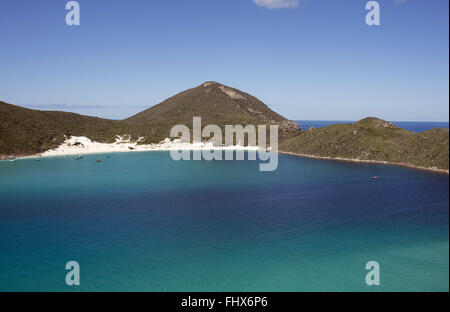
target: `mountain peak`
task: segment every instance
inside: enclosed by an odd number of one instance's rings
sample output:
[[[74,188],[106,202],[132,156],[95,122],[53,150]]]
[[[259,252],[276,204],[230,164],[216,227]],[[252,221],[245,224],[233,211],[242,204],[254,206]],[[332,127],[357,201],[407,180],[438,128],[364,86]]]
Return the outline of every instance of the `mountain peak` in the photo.
[[[173,125],[180,124],[191,126],[193,117],[202,117],[202,124],[214,124],[221,127],[225,125],[246,125],[250,124],[257,125],[279,125],[279,130],[282,135],[292,132],[296,133],[300,131],[298,124],[285,118],[273,111],[261,101],[249,94],[237,89],[222,84],[214,81],[207,81],[200,85],[182,92],[144,111],[125,120],[127,122],[163,126],[168,133]]]
[[[214,81],[207,81],[201,85],[201,87],[206,88],[206,92],[210,92],[210,88],[217,88],[234,100],[245,100],[246,98],[244,92],[238,90],[224,85]]]
[[[215,81],[207,81],[205,82],[200,86],[206,87],[213,86],[218,86],[223,85]]]

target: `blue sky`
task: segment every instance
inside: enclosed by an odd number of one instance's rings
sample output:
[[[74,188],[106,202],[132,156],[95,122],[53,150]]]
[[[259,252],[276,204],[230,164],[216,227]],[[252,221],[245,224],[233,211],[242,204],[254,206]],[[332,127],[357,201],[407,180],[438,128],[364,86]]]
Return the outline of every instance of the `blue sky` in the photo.
[[[253,94],[278,112],[290,119],[357,120],[367,116],[375,116],[389,120],[447,121],[449,112],[449,2],[442,0],[381,0],[381,26],[370,27],[365,24],[365,0],[205,0],[79,0],[81,11],[81,25],[68,27],[65,22],[65,0],[0,0],[0,99],[13,104],[36,108],[72,111],[84,114],[117,119],[124,118],[156,104],[182,90],[196,86],[205,81],[214,80]]]

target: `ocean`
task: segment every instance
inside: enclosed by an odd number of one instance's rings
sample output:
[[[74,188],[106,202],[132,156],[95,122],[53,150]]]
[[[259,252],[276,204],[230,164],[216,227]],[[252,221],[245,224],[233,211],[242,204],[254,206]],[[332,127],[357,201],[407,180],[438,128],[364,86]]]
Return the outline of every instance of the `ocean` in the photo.
[[[449,176],[400,167],[311,159],[279,154],[279,166],[275,172],[259,172],[257,161],[173,161],[167,151],[85,155],[80,161],[71,156],[44,158],[38,162],[32,159],[0,162],[0,291],[370,291],[449,291]],[[80,265],[80,286],[67,286],[65,264],[76,260]],[[368,261],[377,261],[380,266],[380,286],[368,286],[365,282]]]
[[[425,131],[435,128],[449,128],[449,122],[424,122],[426,121],[421,122],[401,121],[393,121],[394,124],[401,128],[411,131],[419,133]],[[300,120],[296,121],[301,127],[304,131],[312,127],[319,128],[328,126],[334,124],[350,123],[354,123],[356,121],[331,121],[315,120],[317,121],[311,120]]]

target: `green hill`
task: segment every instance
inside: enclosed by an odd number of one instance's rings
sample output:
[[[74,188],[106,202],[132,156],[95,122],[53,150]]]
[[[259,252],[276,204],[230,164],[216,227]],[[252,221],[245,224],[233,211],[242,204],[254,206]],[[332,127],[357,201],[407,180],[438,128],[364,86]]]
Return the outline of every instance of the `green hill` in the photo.
[[[281,136],[285,136],[301,132],[298,124],[285,118],[273,111],[265,104],[251,95],[236,89],[214,82],[206,82],[199,86],[180,93],[136,115],[124,120],[124,122],[131,124],[145,125],[158,130],[158,136],[162,139],[169,136],[170,130],[173,125],[180,124],[187,125],[191,130],[193,117],[201,117],[203,126],[210,124],[214,124],[220,126],[223,130],[225,125],[235,125],[239,124],[244,126],[249,124],[258,125],[279,125],[279,131]]]
[[[198,87],[180,93],[157,105],[123,121],[118,121],[84,116],[72,113],[51,111],[42,111],[29,109],[0,102],[0,156],[37,154],[56,147],[63,142],[66,136],[85,136],[95,141],[109,143],[114,142],[117,135],[130,135],[133,141],[140,137],[145,137],[141,144],[158,143],[169,136],[171,127],[177,124],[184,124],[192,127],[192,117],[202,116],[202,125],[216,124],[222,127],[226,124],[239,124],[243,125],[252,124],[279,124],[281,134],[300,132],[300,127],[294,122],[286,119],[273,111],[263,103],[254,97],[241,91],[213,82],[207,82]]]
[[[449,129],[434,129],[419,134],[399,128],[391,123],[375,118],[367,118],[353,124],[339,124],[317,129],[302,131],[296,123],[288,120],[275,112],[256,98],[242,91],[214,82],[207,82],[199,86],[180,93],[132,117],[119,121],[84,116],[72,113],[51,111],[41,111],[24,108],[0,102],[0,157],[33,155],[56,147],[64,141],[67,136],[84,136],[99,142],[114,142],[117,135],[129,135],[132,140],[145,137],[141,144],[157,143],[169,136],[170,129],[177,124],[184,124],[192,128],[192,117],[202,117],[202,125],[213,124],[220,125],[223,131],[225,124],[258,125],[279,124],[280,140],[279,151],[322,157],[382,161],[449,170]]]
[[[449,129],[434,129],[421,133],[416,133],[399,128],[389,122],[376,118],[367,118],[352,124],[338,124],[316,129],[312,128],[296,136],[282,141],[278,149],[287,152],[323,157],[381,161],[396,163],[402,163],[407,165],[448,170],[449,166]]]
[[[0,102],[0,156],[15,155],[29,155],[43,152],[49,149],[56,147],[64,141],[64,136],[85,136],[100,142],[114,142],[116,135],[120,135],[129,134],[135,137],[138,135],[145,133],[144,129],[117,121],[79,115],[72,113],[52,111],[41,111],[24,108]]]

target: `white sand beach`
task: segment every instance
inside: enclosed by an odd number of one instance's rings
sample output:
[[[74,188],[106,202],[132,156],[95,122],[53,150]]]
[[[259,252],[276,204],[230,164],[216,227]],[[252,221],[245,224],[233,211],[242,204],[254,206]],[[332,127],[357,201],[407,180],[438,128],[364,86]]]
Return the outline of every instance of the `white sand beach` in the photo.
[[[191,143],[182,143],[179,139],[171,140],[168,138],[158,144],[139,144],[142,138],[135,142],[131,141],[125,137],[117,136],[115,143],[102,143],[93,141],[86,137],[71,136],[64,141],[60,146],[55,149],[49,150],[41,154],[25,157],[24,158],[46,157],[74,155],[96,154],[105,153],[128,152],[159,151],[184,150],[258,150],[258,146],[216,146],[212,143],[197,142]]]

